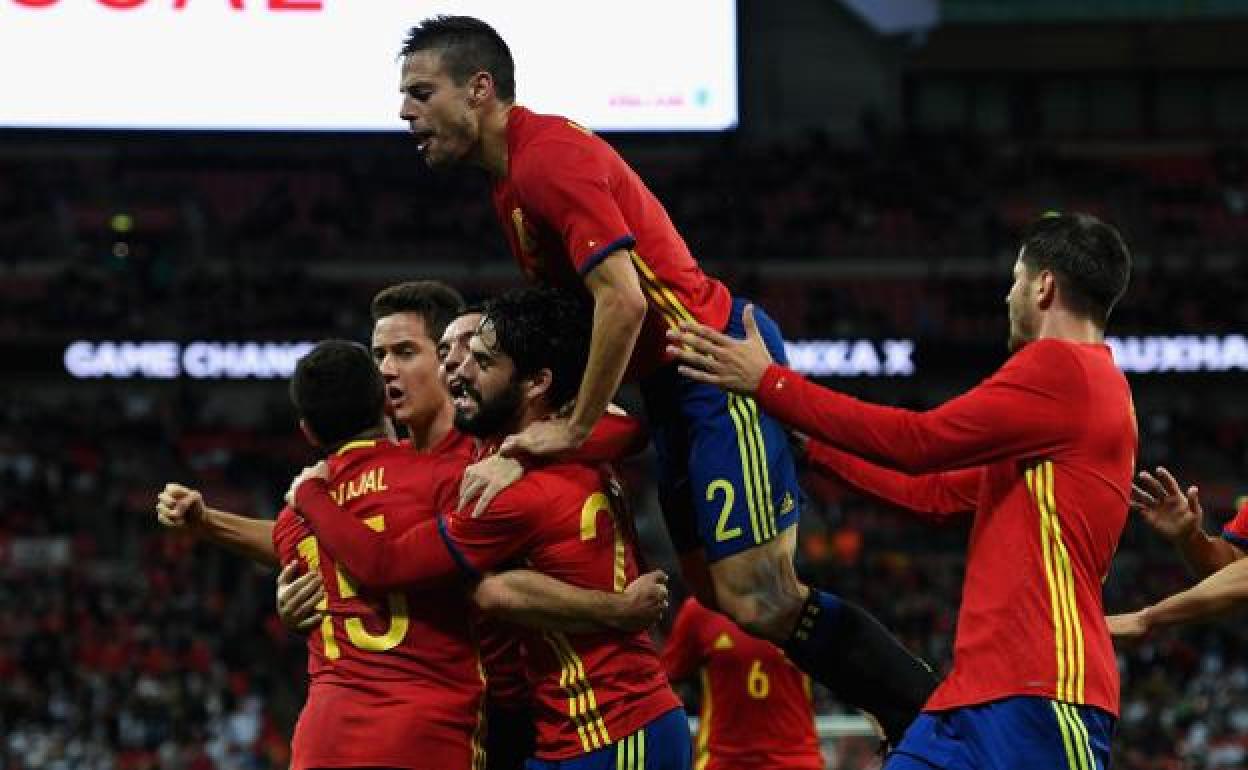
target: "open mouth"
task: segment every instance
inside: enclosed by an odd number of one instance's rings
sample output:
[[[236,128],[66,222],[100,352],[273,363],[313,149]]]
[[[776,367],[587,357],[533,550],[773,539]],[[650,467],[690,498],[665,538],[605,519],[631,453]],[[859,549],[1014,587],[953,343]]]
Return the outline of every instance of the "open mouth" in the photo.
[[[453,405],[458,412],[475,408],[479,402],[478,396],[467,386],[462,382],[457,381],[450,384],[449,390],[452,400]]]
[[[426,152],[434,137],[434,132],[427,130],[414,130],[410,132],[417,143],[417,147],[420,152]]]
[[[386,398],[392,410],[402,403],[404,397],[404,393],[402,389],[393,385],[388,385],[386,388]]]

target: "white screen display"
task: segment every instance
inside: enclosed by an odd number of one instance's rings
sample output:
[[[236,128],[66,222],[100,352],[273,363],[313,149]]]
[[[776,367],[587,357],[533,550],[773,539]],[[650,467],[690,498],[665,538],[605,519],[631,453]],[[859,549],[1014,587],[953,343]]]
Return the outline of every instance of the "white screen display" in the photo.
[[[516,62],[517,101],[539,112],[564,115],[599,131],[722,130],[737,124],[736,0],[640,0],[572,3],[561,0],[452,0],[436,3],[389,0],[0,0],[0,127],[122,129],[400,131],[397,52],[409,27],[436,14],[466,14],[486,20],[507,40]]]

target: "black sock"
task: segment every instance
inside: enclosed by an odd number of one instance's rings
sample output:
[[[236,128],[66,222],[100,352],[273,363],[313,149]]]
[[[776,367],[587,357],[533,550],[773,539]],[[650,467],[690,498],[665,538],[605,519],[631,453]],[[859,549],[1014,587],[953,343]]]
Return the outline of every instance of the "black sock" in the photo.
[[[936,686],[938,679],[928,666],[910,652],[872,616],[861,607],[831,594],[812,589],[794,633],[784,645],[785,652],[796,665],[826,687],[842,702],[871,714],[880,724],[890,744],[896,746]]]

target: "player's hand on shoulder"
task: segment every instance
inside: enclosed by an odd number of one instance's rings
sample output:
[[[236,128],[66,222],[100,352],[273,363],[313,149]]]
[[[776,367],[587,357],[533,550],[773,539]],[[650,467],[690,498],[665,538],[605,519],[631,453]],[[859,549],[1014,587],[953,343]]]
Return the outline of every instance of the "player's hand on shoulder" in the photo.
[[[155,508],[158,522],[165,527],[176,529],[187,529],[196,527],[202,522],[206,508],[201,493],[197,490],[175,483],[167,483],[158,495]]]
[[[461,483],[458,509],[463,510],[475,497],[476,503],[471,514],[473,518],[480,516],[498,495],[521,478],[524,472],[522,464],[516,459],[496,454],[492,455],[469,466],[465,471]]]
[[[654,570],[640,576],[631,582],[619,596],[616,618],[612,625],[621,630],[632,632],[648,629],[658,623],[668,608],[670,599],[667,585],[668,575],[661,570]]]
[[[555,455],[579,448],[588,436],[575,429],[568,417],[559,417],[534,422],[521,432],[508,437],[502,443],[499,453],[508,457],[526,454],[539,457]]]
[[[329,477],[329,471],[327,463],[323,460],[313,465],[305,467],[292,481],[285,495],[285,502],[293,508],[295,505],[295,498],[298,487],[305,481],[313,478],[327,481]]]
[[[1203,514],[1196,485],[1184,490],[1166,467],[1158,467],[1154,474],[1147,471],[1140,472],[1132,488],[1130,507],[1141,515],[1148,524],[1162,536],[1173,541],[1181,540],[1191,535],[1201,527]]]
[[[295,560],[284,566],[277,578],[275,600],[277,612],[284,626],[292,631],[304,633],[314,628],[323,620],[323,614],[317,607],[327,599],[323,583],[318,572],[312,569],[302,575],[298,574],[300,563]]]

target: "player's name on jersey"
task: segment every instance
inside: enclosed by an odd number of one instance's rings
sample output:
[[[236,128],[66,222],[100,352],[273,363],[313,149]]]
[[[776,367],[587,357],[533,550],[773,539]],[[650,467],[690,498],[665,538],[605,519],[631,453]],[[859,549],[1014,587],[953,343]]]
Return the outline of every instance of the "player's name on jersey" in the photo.
[[[78,379],[117,378],[176,379],[180,377],[195,379],[287,379],[292,375],[296,362],[315,345],[311,342],[230,342],[196,341],[185,343],[169,341],[80,341],[71,342],[64,351],[63,362],[69,374]]]

